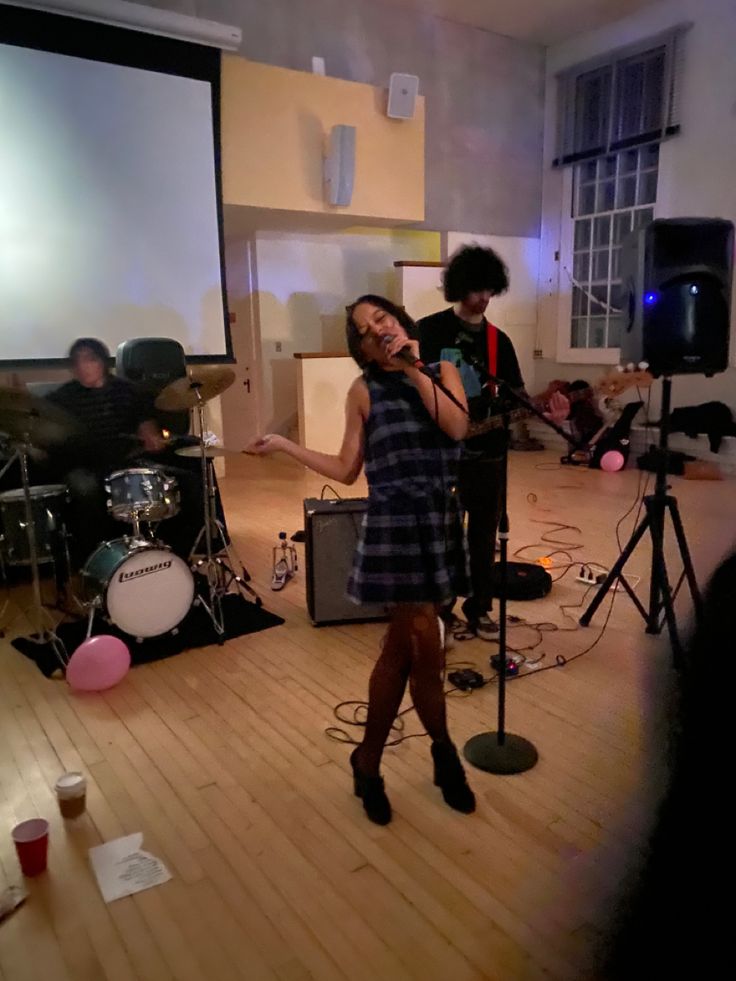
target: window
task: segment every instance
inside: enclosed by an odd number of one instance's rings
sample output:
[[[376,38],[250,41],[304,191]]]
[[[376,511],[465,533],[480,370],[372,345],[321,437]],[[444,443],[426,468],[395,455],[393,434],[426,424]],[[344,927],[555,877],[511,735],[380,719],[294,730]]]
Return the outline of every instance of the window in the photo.
[[[561,234],[562,295],[559,352],[562,360],[614,360],[620,337],[621,280],[620,273],[621,245],[630,233],[654,220],[658,180],[660,143],[679,132],[679,94],[682,76],[683,42],[688,25],[681,25],[661,35],[564,71],[558,77],[558,147],[554,167],[565,167],[563,215]]]
[[[572,268],[571,272],[572,298],[570,348],[610,348],[619,346],[621,295],[620,260],[621,244],[631,231],[644,226],[653,220],[657,189],[659,145],[651,144],[578,164],[574,167],[572,221]]]
[[[609,54],[603,58],[567,69],[558,75],[558,144],[554,166],[566,166],[612,154],[622,149],[660,141],[679,133],[679,95],[681,84],[685,34],[689,26],[681,25],[657,37]]]

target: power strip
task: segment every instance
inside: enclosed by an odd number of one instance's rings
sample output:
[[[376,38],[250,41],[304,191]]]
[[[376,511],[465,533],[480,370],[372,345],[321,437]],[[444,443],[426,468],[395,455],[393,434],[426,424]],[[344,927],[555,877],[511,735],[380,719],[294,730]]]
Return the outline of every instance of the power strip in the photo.
[[[594,572],[589,566],[582,565],[575,580],[586,586],[594,586],[603,584],[608,576],[608,570],[602,570],[598,572]],[[641,578],[640,576],[629,576],[624,573],[623,578],[632,589],[635,589]],[[618,578],[613,585],[614,592],[622,587]]]
[[[588,565],[581,565],[581,566],[575,580],[586,585],[598,585],[604,582],[608,573],[605,571],[594,572]]]

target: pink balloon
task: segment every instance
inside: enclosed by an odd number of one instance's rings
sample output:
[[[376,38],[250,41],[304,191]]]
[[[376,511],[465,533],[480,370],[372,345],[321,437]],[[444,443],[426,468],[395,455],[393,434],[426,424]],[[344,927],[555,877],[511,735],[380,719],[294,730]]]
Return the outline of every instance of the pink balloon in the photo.
[[[101,691],[113,687],[126,675],[130,667],[131,659],[129,649],[123,641],[111,635],[98,635],[87,638],[79,645],[70,658],[66,671],[66,679],[72,689],[80,691]]]
[[[625,464],[625,458],[621,452],[617,450],[609,450],[603,454],[600,463],[601,470],[608,472],[616,472],[622,470]]]

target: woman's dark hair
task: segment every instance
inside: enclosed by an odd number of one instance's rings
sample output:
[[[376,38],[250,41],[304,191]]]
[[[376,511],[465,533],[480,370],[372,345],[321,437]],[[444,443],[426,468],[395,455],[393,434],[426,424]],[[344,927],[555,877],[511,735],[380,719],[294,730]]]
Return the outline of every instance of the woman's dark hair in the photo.
[[[353,317],[354,310],[362,303],[369,303],[384,310],[395,318],[411,338],[417,338],[417,330],[416,325],[403,307],[399,307],[391,301],[384,297],[372,294],[364,294],[357,299],[346,308],[347,317],[346,324],[346,339],[349,352],[360,368],[365,368],[369,363],[362,346],[362,338]]]
[[[478,246],[463,246],[452,256],[443,276],[444,298],[449,302],[460,302],[472,292],[489,291],[494,297],[503,293],[509,288],[508,270],[501,258],[491,249]]]
[[[68,358],[73,362],[77,354],[84,349],[89,350],[93,356],[100,360],[104,365],[106,372],[109,372],[110,352],[106,345],[96,338],[78,338],[71,346],[68,352]]]

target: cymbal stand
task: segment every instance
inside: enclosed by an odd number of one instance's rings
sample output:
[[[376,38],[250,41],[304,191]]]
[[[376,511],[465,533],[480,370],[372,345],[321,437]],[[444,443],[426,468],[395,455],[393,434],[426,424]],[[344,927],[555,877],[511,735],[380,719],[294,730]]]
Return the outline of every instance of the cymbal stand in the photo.
[[[213,461],[207,457],[204,439],[205,429],[205,402],[201,396],[198,383],[193,383],[192,387],[197,399],[195,408],[200,439],[200,451],[202,482],[204,497],[204,521],[190,552],[189,561],[193,571],[206,574],[207,581],[207,599],[200,595],[199,601],[211,618],[219,645],[225,642],[225,626],[222,600],[233,584],[251,595],[259,607],[263,603],[248,582],[250,576],[226,540],[225,529],[217,517],[216,506],[216,494]],[[213,540],[217,534],[222,544],[217,553],[213,553]],[[198,549],[204,538],[205,554],[199,557]],[[233,570],[238,567],[242,568],[242,577]]]
[[[19,463],[25,508],[26,532],[29,546],[33,601],[29,618],[33,632],[28,640],[39,646],[49,644],[62,668],[66,668],[68,660],[64,646],[54,630],[44,626],[44,617],[50,618],[43,605],[41,591],[37,546],[28,468],[28,458],[30,446],[29,434],[26,434],[22,442],[16,445],[15,453],[0,473],[0,478],[16,459]]]

